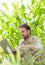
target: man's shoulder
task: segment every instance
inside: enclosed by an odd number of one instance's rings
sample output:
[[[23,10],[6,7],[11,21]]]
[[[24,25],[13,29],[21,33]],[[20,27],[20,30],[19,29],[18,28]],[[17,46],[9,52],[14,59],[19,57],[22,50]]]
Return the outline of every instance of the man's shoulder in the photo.
[[[36,48],[44,48],[42,44],[42,43],[41,39],[37,36],[33,36],[31,37],[35,40],[32,41],[36,44]]]
[[[30,36],[33,38],[39,38],[36,36]]]
[[[39,40],[41,40],[36,36],[31,36],[32,40],[36,41]]]
[[[30,36],[35,39],[39,39],[38,36]]]

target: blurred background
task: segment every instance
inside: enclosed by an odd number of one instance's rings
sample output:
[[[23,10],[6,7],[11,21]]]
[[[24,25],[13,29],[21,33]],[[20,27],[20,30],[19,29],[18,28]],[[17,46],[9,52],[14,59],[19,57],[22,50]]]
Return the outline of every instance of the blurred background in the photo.
[[[45,49],[45,0],[0,0],[0,41],[5,38],[7,39],[9,43],[12,48],[12,49],[16,49],[15,48],[18,44],[18,43],[21,38],[21,36],[19,30],[19,25],[23,23],[27,23],[31,28],[31,34],[34,35],[38,36],[41,40],[44,47]],[[0,55],[3,54],[1,47],[0,48]]]

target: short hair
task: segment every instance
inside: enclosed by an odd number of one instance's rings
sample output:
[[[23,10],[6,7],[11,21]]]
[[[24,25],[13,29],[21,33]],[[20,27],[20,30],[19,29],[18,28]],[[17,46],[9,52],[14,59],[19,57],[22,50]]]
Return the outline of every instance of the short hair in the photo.
[[[22,24],[18,27],[20,28],[24,27],[26,30],[30,30],[30,35],[31,33],[31,29],[29,25],[25,24]]]

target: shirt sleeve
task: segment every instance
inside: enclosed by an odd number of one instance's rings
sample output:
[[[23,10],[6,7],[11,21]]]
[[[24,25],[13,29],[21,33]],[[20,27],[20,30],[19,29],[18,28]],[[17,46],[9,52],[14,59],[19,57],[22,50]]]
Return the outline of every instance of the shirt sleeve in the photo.
[[[36,42],[36,46],[37,50],[38,48],[42,49],[43,47],[43,45],[40,39],[39,38]]]

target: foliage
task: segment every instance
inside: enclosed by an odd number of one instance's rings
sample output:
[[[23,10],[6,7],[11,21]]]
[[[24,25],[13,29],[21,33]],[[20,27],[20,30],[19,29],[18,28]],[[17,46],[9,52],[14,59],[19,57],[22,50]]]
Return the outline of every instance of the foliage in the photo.
[[[39,52],[39,49],[37,53],[37,51],[34,52],[36,52],[31,58],[31,56],[30,54],[31,59],[29,61],[29,58],[28,60],[26,56],[27,61],[25,60],[22,62],[20,62],[21,58],[20,57],[20,52],[17,48],[18,52],[17,50],[17,54],[14,58],[14,56],[10,49],[8,47],[8,50],[9,54],[7,55],[2,56],[2,60],[3,59],[0,63],[0,65],[25,65],[26,64],[27,65],[29,62],[29,65],[45,65],[45,49],[40,50]],[[0,60],[1,60],[1,59],[0,58]]]
[[[23,23],[27,23],[31,28],[32,35],[35,35],[38,36],[42,40],[42,43],[44,46],[45,47],[45,26],[44,25],[45,25],[45,0],[40,0],[39,2],[37,0],[31,0],[31,1],[29,0],[29,4],[27,4],[26,3],[24,4],[24,0],[21,0],[21,4],[15,1],[15,2],[10,3],[10,5],[12,9],[10,10],[9,6],[6,3],[2,3],[3,8],[4,7],[4,10],[0,9],[0,40],[2,40],[3,38],[6,38],[9,41],[9,43],[13,49],[15,49],[16,45],[18,45],[18,43],[21,38],[21,36],[19,31],[19,25]],[[4,57],[4,62],[8,62],[6,64],[9,63],[9,65],[14,65],[10,63],[10,61],[7,58]],[[37,65],[38,64],[40,65],[42,64],[37,62],[35,63]],[[29,60],[32,61],[31,63],[33,62],[34,59],[32,58],[32,60]],[[0,51],[2,51],[2,49],[0,49]],[[5,59],[7,60],[5,61]],[[31,65],[33,65],[32,63]],[[45,59],[44,59],[45,62]],[[36,58],[36,57],[34,56]],[[15,64],[15,62],[14,63]],[[20,4],[20,5],[19,5]],[[21,6],[20,5],[21,5]],[[4,54],[4,53],[3,53]],[[43,62],[43,61],[42,61]],[[5,64],[4,64],[5,65]]]
[[[2,55],[2,59],[0,59],[1,60],[0,65],[20,65],[20,53],[18,49],[17,51],[17,55],[15,57],[9,47],[7,47],[8,52],[10,53],[3,56]]]
[[[21,23],[25,23],[25,22],[30,25],[32,33],[32,35],[35,35],[39,37],[39,39],[40,37],[44,45],[45,46],[44,42],[45,44],[45,26],[44,28],[45,20],[45,1],[44,0],[40,0],[38,3],[36,0],[33,0],[29,3],[31,4],[27,4],[25,7],[25,3],[24,5],[22,0],[21,2],[21,6],[17,5],[20,4],[18,2],[14,2],[10,3],[10,4],[12,8],[11,12],[8,6],[6,3],[2,3],[2,7],[3,6],[5,10],[0,10],[0,40],[3,38],[7,38],[9,41],[13,49],[18,43],[20,38],[21,38],[19,30],[19,26]]]

